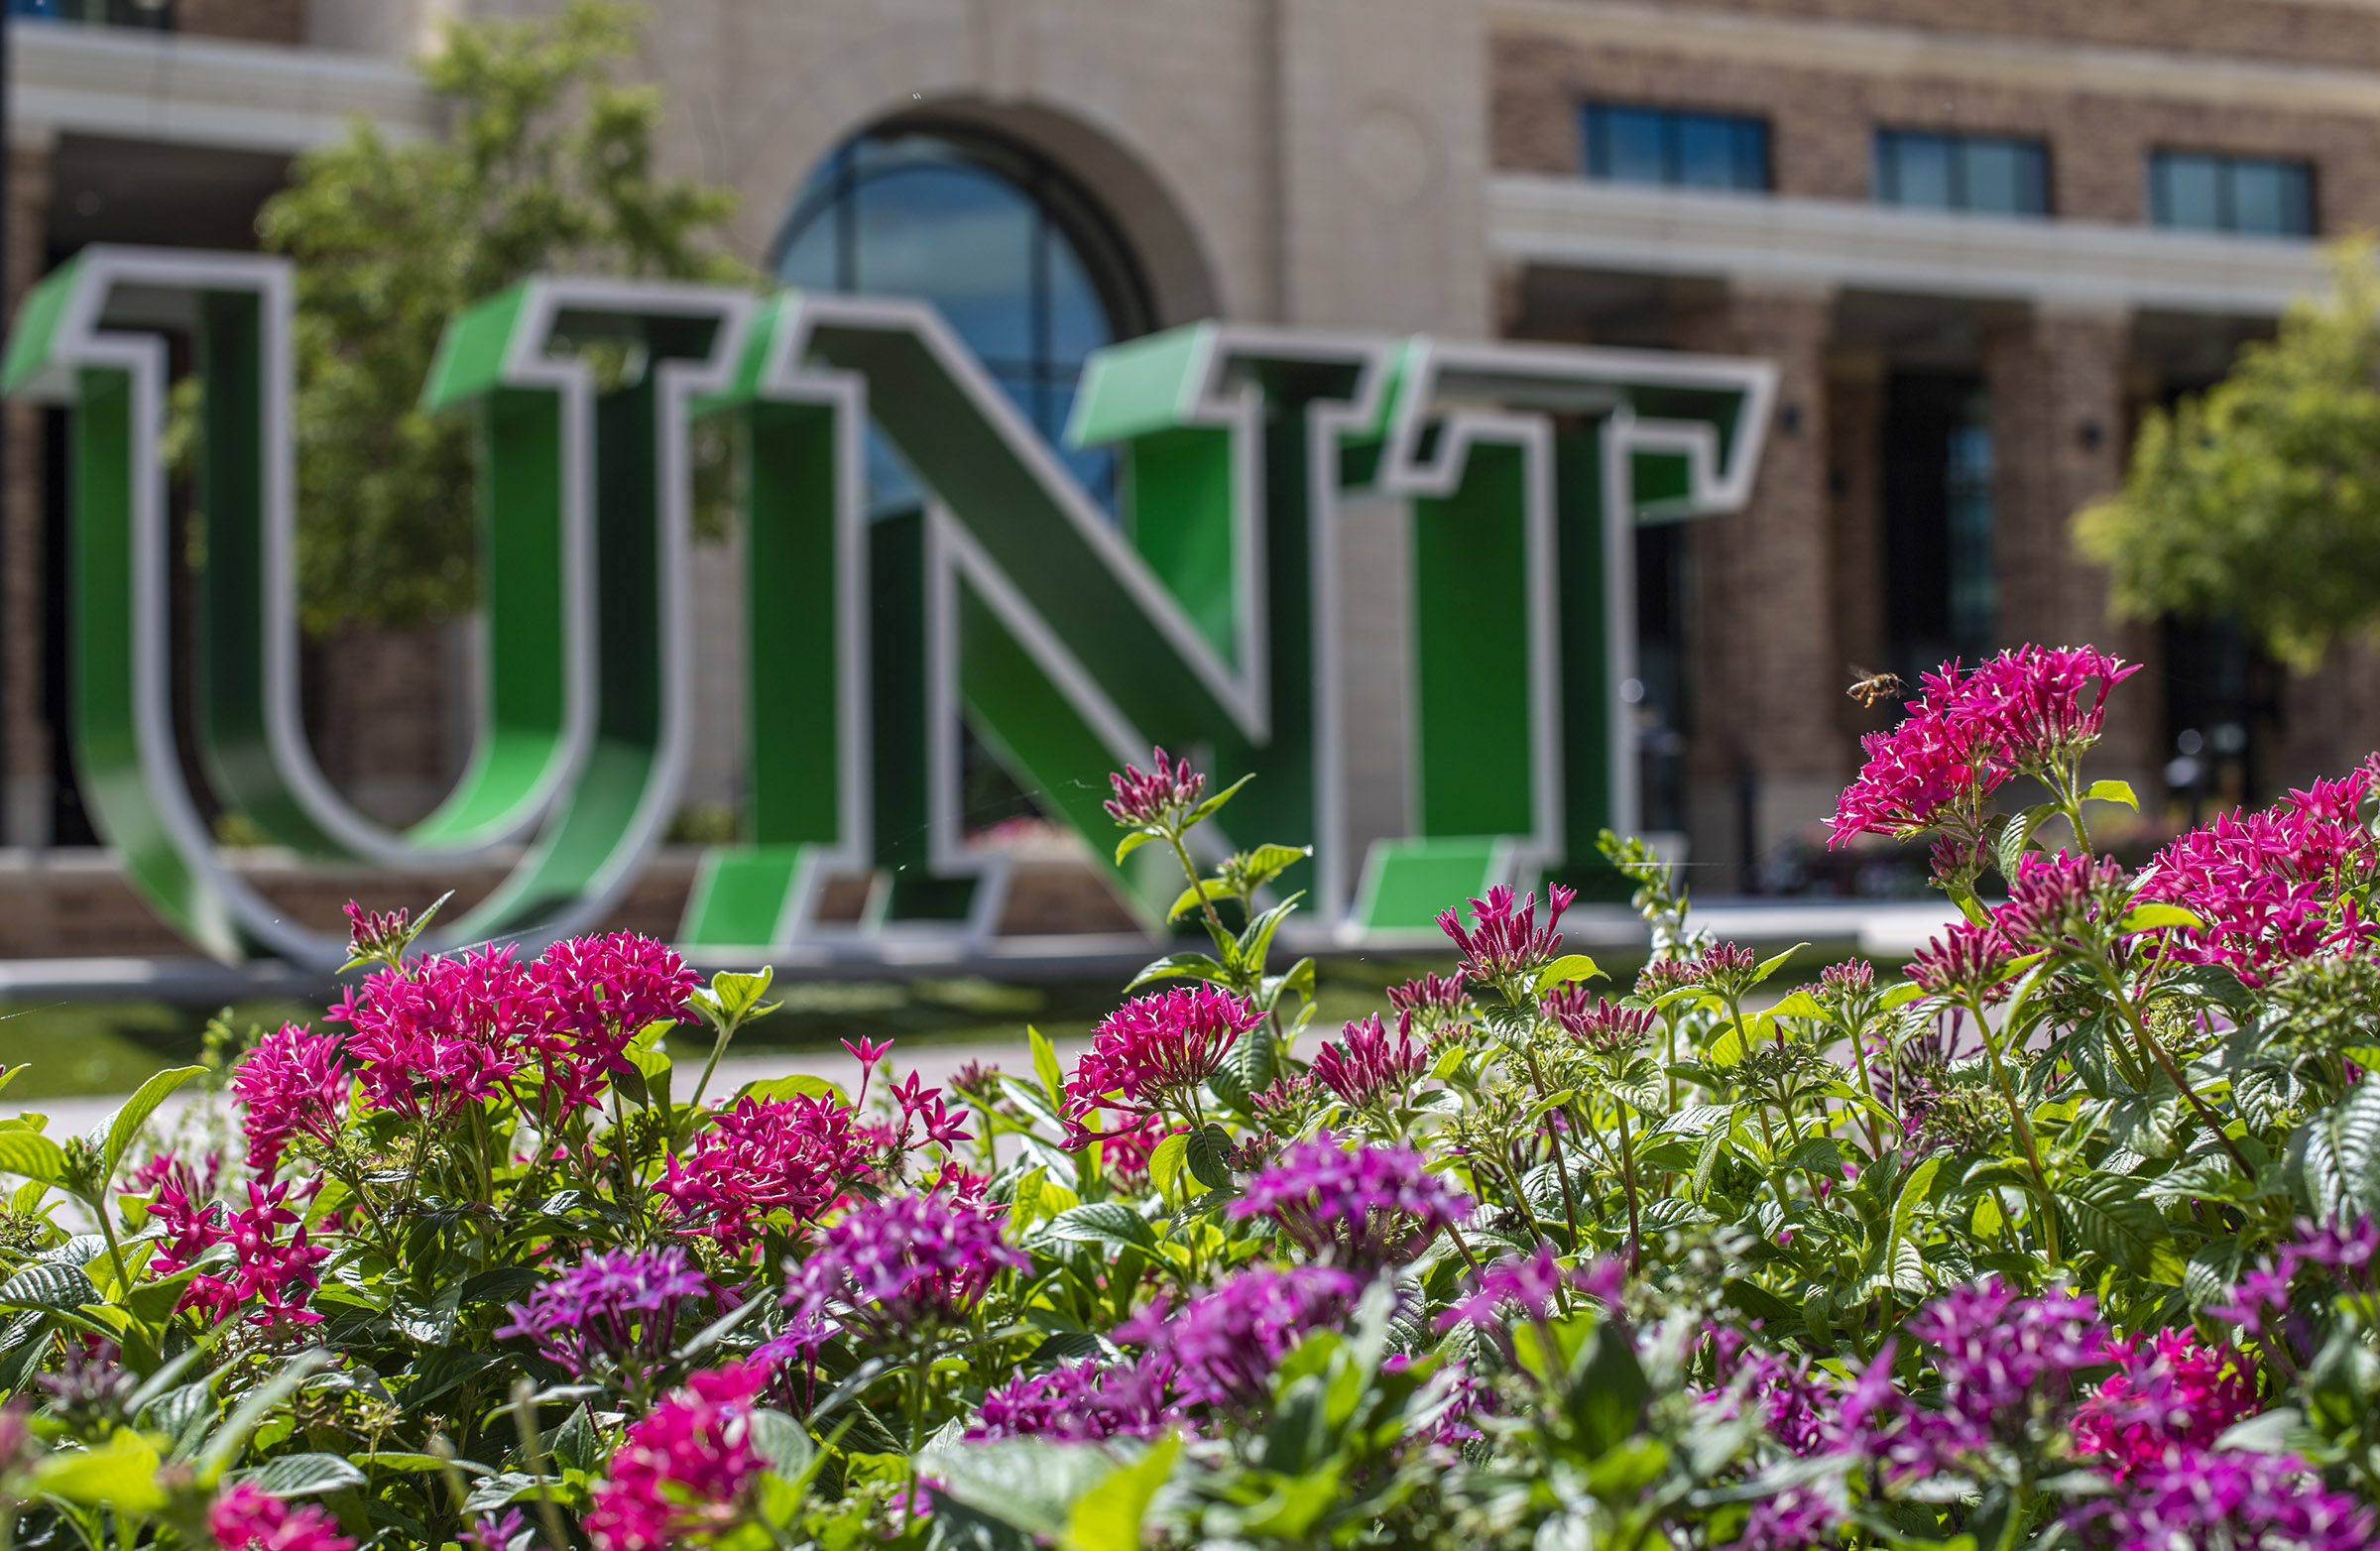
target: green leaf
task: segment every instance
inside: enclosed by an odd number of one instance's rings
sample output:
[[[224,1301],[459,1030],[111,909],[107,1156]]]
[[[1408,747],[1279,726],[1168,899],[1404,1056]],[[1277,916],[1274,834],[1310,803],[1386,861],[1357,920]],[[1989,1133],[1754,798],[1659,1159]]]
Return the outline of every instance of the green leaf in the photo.
[[[1170,1199],[1175,1195],[1176,1182],[1186,1166],[1186,1155],[1189,1139],[1187,1133],[1176,1133],[1163,1137],[1149,1155],[1147,1170],[1151,1182],[1161,1196]]]
[[[158,1072],[147,1080],[105,1124],[102,1158],[104,1171],[102,1186],[111,1178],[126,1149],[164,1100],[192,1078],[205,1074],[206,1068],[198,1064]]]
[[[1912,982],[1903,981],[1895,984],[1885,991],[1879,1001],[1880,1010],[1889,1011],[1918,1000],[1926,995],[1923,988]]]
[[[2127,781],[2112,778],[2095,780],[2083,794],[2085,798],[2120,804],[2137,812],[2139,808],[2138,799]]]
[[[47,1185],[57,1185],[62,1180],[65,1164],[64,1149],[45,1135],[31,1131],[0,1131],[0,1171],[22,1175]]]
[[[1312,856],[1312,846],[1291,846],[1265,842],[1247,854],[1238,871],[1241,878],[1250,889],[1261,888],[1288,868]]]
[[[1070,1551],[1139,1551],[1143,1541],[1143,1525],[1148,1505],[1170,1474],[1180,1449],[1179,1436],[1170,1432],[1158,1440],[1138,1462],[1121,1468],[1076,1500],[1069,1515],[1063,1544]]]
[[[1181,951],[1168,954],[1151,962],[1139,971],[1126,989],[1130,992],[1152,981],[1174,978],[1196,979],[1211,982],[1230,982],[1233,973],[1221,963],[1208,955],[1189,951]]]
[[[565,1467],[579,1470],[592,1475],[599,1471],[604,1457],[602,1443],[588,1406],[582,1401],[572,1412],[552,1437],[550,1448],[553,1459]]]
[[[1301,893],[1294,893],[1251,922],[1240,936],[1237,945],[1237,961],[1243,970],[1252,974],[1260,972],[1268,954],[1271,939],[1279,927],[1294,910],[1303,896]]]
[[[2060,1221],[2075,1247],[2084,1248],[2113,1264],[2136,1275],[2146,1273],[2156,1258],[2162,1237],[2169,1231],[2159,1212],[2139,1198],[2140,1181],[2125,1176],[2089,1175],[2069,1185],[2054,1198]]]
[[[1063,1073],[1051,1043],[1036,1027],[1028,1025],[1027,1036],[1033,1067],[1052,1106],[1062,1106],[1064,1099]]]
[[[1231,1168],[1226,1158],[1231,1148],[1230,1136],[1220,1127],[1211,1123],[1203,1129],[1186,1136],[1185,1159],[1191,1173],[1211,1190],[1230,1190],[1234,1182]]]
[[[1120,866],[1131,853],[1152,840],[1161,838],[1157,832],[1145,829],[1137,829],[1122,838],[1115,849],[1114,860]]]
[[[285,1401],[308,1375],[332,1362],[331,1353],[315,1348],[293,1356],[271,1378],[246,1394],[228,1418],[209,1438],[196,1466],[199,1485],[211,1488],[246,1445],[249,1438],[268,1412]]]
[[[766,1408],[757,1408],[750,1414],[749,1440],[775,1474],[788,1480],[798,1480],[809,1469],[817,1451],[813,1440],[800,1422],[782,1412]]]
[[[77,1309],[100,1301],[93,1282],[80,1265],[66,1262],[40,1262],[24,1268],[0,1284],[0,1306],[58,1311]]]
[[[1120,1202],[1096,1202],[1071,1208],[1054,1216],[1044,1231],[1049,1237],[1070,1242],[1103,1243],[1120,1248],[1154,1249],[1155,1238],[1149,1224],[1129,1206]]]
[[[1209,797],[1190,813],[1183,826],[1185,831],[1208,818],[1218,811],[1244,786],[1254,777],[1252,772]]]
[[[324,1453],[300,1453],[277,1457],[248,1475],[246,1479],[270,1495],[285,1498],[302,1496],[368,1485],[364,1473],[340,1456]]]
[[[35,1491],[82,1505],[111,1507],[120,1513],[145,1514],[157,1512],[166,1505],[166,1496],[155,1479],[162,1460],[155,1445],[146,1435],[122,1428],[97,1447],[53,1453],[44,1458],[34,1474]]]
[[[752,1080],[738,1089],[737,1098],[749,1096],[764,1101],[777,1101],[798,1097],[826,1100],[848,1107],[850,1101],[844,1090],[831,1080],[809,1073],[796,1073],[774,1078]]]
[[[1756,985],[1763,982],[1788,962],[1801,950],[1812,945],[1806,941],[1798,943],[1762,962],[1755,971],[1750,984]]]
[[[1639,1364],[1630,1338],[1622,1328],[1607,1322],[1597,1325],[1583,1363],[1574,1375],[1568,1400],[1568,1408],[1578,1443],[1590,1462],[1621,1444],[1635,1431],[1650,1387]]]
[[[1555,987],[1583,980],[1608,978],[1589,955],[1581,954],[1568,954],[1557,959],[1540,971],[1535,980],[1533,989],[1539,996]]]
[[[1220,883],[1212,880],[1202,880],[1198,885],[1184,889],[1169,907],[1167,918],[1169,922],[1174,920],[1212,900],[1230,900],[1235,896],[1232,891]]]
[[[2118,930],[2126,934],[2168,927],[2203,927],[2204,921],[2197,913],[2182,905],[2166,902],[2152,902],[2134,905],[2121,919]]]
[[[1826,1015],[1826,1010],[1810,992],[1805,989],[1794,991],[1767,1012],[1768,1017],[1795,1017],[1818,1018]]]

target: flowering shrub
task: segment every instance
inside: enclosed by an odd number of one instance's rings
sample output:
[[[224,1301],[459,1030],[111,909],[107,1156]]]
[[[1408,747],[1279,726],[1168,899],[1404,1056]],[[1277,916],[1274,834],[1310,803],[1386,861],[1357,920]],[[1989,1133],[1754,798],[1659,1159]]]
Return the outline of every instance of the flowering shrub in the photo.
[[[944,1094],[862,1040],[858,1091],[796,1076],[712,1095],[719,1054],[766,996],[767,974],[698,980],[665,947],[631,936],[424,957],[414,919],[355,914],[356,985],[324,1022],[263,1035],[226,1077],[244,1158],[141,1148],[144,1120],[196,1067],[160,1075],[92,1137],[58,1141],[34,1115],[0,1123],[0,1166],[18,1175],[0,1252],[0,1521],[24,1545],[349,1551],[369,1545],[599,1551],[1330,1545],[2346,1551],[2380,1535],[2380,1002],[2378,763],[2183,837],[2136,875],[2093,849],[2090,806],[2131,796],[2080,771],[2127,665],[2095,652],[2026,650],[1935,674],[1844,794],[1835,831],[1927,837],[1960,917],[1898,978],[1853,959],[1786,991],[1775,959],[1703,937],[1649,852],[1606,836],[1655,948],[1631,986],[1563,949],[1568,887],[1493,889],[1444,916],[1457,967],[1388,991],[1384,1013],[1310,1036],[1314,965],[1271,963],[1300,851],[1267,845],[1196,872],[1190,835],[1232,796],[1165,754],[1114,781],[1123,849],[1161,844],[1186,871],[1175,914],[1207,939],[1143,970],[1070,1071],[1037,1033],[1015,1071],[967,1070]],[[710,1056],[686,1094],[662,1037],[677,1023],[710,1028]]]

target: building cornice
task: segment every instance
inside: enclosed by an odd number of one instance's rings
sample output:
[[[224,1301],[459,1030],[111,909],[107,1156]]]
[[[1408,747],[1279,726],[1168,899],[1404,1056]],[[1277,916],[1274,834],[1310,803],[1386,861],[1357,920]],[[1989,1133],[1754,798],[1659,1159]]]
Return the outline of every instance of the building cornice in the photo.
[[[1694,277],[1787,279],[1824,287],[2023,301],[2054,310],[2158,309],[2253,316],[2276,315],[2293,297],[2319,291],[2323,283],[2316,246],[2306,243],[2202,235],[2088,222],[1964,216],[1805,198],[1731,195],[1642,188],[1537,175],[1502,175],[1489,179],[1490,247],[1499,258],[1528,264]]]
[[[367,117],[392,141],[417,140],[437,132],[439,107],[416,73],[404,64],[355,54],[18,19],[9,22],[11,139],[19,142],[61,131],[142,140],[293,154],[342,139],[352,118]]]
[[[1964,81],[2057,94],[2149,97],[2216,107],[2380,113],[2380,71],[2059,41],[2022,39],[1888,25],[1757,15],[1690,4],[1646,4],[1623,0],[1495,0],[1489,11],[1491,31],[1501,35],[1523,34],[1677,55],[1714,57],[1777,67]]]

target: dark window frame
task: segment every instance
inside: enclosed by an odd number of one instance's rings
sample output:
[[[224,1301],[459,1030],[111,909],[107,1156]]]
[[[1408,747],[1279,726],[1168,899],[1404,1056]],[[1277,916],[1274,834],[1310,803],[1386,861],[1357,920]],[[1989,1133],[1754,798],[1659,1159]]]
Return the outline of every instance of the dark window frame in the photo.
[[[1877,126],[1871,138],[1871,200],[1893,208],[1936,210],[2018,219],[2049,219],[2056,214],[2054,161],[2051,143],[2047,136],[1999,132],[1935,130]],[[1972,204],[1965,186],[1967,168],[1962,150],[1982,145],[2000,145],[2033,152],[2040,203],[2037,209],[2002,209]],[[1922,141],[1940,142],[1952,153],[1947,159],[1951,186],[1949,203],[1940,206],[1910,203],[1899,197],[1899,167],[1886,153],[1894,145]]]
[[[1774,192],[1775,186],[1772,121],[1765,114],[1591,97],[1579,103],[1578,118],[1583,176],[1592,180],[1632,186],[1678,188],[1736,194]],[[1757,181],[1751,183],[1731,182],[1723,186],[1690,183],[1683,179],[1682,131],[1690,120],[1725,126],[1732,137],[1748,134],[1754,138],[1750,159]],[[1661,120],[1662,177],[1652,181],[1614,177],[1608,169],[1608,130],[1598,130],[1597,119],[1614,113],[1656,114]],[[1744,147],[1732,147],[1731,160],[1742,170]]]
[[[2318,240],[2321,233],[2319,162],[2314,157],[2256,152],[2239,152],[2182,145],[2163,145],[2150,148],[2144,167],[2148,197],[2148,223],[2156,229],[2279,240]],[[2237,225],[2235,179],[2240,169],[2251,166],[2277,169],[2297,174],[2302,179],[2303,230],[2267,231],[2245,229]],[[2218,221],[2214,226],[2186,225],[2173,220],[2164,209],[2166,202],[2160,172],[2166,165],[2181,158],[2212,163],[2217,175]]]

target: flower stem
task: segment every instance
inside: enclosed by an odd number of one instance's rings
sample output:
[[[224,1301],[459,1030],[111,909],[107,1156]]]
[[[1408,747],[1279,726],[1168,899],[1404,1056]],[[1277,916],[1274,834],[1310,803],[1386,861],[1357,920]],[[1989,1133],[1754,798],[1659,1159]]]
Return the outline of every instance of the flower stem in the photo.
[[[2049,1187],[2030,1121],[2019,1102],[1991,1026],[1977,1001],[1967,1004],[1976,1020],[1995,1081],[2000,1089],[2014,1128],[2023,1146],[2030,1170],[2040,1194],[2043,1226],[2050,1261],[2053,1266],[2063,1264],[2063,1258],[2057,1226],[2055,1200]]]

